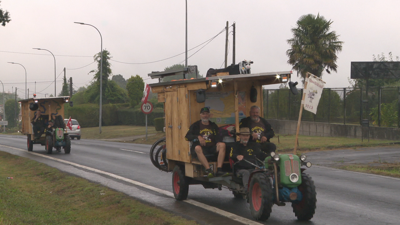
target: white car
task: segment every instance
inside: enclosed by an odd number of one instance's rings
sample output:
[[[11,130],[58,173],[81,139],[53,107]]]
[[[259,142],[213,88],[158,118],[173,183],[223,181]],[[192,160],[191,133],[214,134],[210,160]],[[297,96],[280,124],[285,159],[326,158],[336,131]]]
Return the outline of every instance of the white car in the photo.
[[[64,120],[66,127],[67,132],[72,140],[73,139],[76,137],[79,141],[81,138],[81,128],[77,120],[75,119],[71,119],[72,125],[72,129],[69,129],[68,125],[67,127],[68,119],[64,119]]]

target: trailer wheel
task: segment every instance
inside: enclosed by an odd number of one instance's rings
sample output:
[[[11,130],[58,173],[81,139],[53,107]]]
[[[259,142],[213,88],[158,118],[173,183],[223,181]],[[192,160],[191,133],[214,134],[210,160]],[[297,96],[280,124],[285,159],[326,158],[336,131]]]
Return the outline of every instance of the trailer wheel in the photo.
[[[157,152],[156,150],[155,159],[155,163],[159,169],[163,171],[168,172],[168,162],[166,158],[166,150],[165,145],[161,145],[163,146],[159,146]]]
[[[189,188],[189,184],[187,176],[186,178],[184,172],[178,165],[176,165],[172,173],[172,187],[175,199],[178,200],[183,200],[187,199]]]
[[[166,138],[164,137],[158,140],[151,146],[150,151],[150,159],[153,165],[159,169],[162,170],[157,162],[157,158],[158,158],[157,154],[157,150],[161,147],[166,149]]]
[[[270,181],[267,176],[261,173],[256,173],[252,178],[250,184],[249,196],[250,204],[250,208],[252,216],[257,220],[261,220],[263,221],[268,219],[271,213],[272,208],[273,204],[273,190]]]
[[[313,181],[309,175],[303,173],[302,176],[302,183],[298,188],[300,192],[301,192],[303,197],[301,201],[299,202],[293,202],[292,205],[293,211],[298,220],[303,221],[307,221],[311,219],[315,213],[317,198],[316,200],[316,195],[315,186]]]
[[[29,133],[27,136],[27,147],[28,151],[32,151],[33,149],[33,141],[31,140],[31,136]]]
[[[53,144],[53,139],[51,135],[47,135],[49,136],[46,136],[46,150],[48,154],[52,154]]]
[[[66,154],[70,154],[71,148],[71,140],[69,135],[67,135],[63,138],[65,138],[65,141],[66,143],[64,147],[64,153]]]

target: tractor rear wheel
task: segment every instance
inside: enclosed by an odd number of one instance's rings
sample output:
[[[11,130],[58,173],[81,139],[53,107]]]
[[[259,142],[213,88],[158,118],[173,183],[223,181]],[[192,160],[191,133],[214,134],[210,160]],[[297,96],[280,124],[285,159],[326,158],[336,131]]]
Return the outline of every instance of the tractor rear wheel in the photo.
[[[273,204],[273,190],[270,181],[266,175],[262,173],[256,173],[252,178],[250,182],[249,199],[251,213],[253,217],[257,220],[266,221],[270,216]]]
[[[46,138],[46,150],[48,154],[52,154],[53,144],[53,139],[51,135],[47,135]]]
[[[27,147],[28,151],[32,151],[33,149],[33,141],[31,140],[31,136],[29,133],[27,136]]]
[[[172,173],[172,183],[173,187],[172,187],[175,199],[178,200],[183,200],[187,199],[189,188],[189,179],[186,177],[183,169],[177,165],[176,165]]]

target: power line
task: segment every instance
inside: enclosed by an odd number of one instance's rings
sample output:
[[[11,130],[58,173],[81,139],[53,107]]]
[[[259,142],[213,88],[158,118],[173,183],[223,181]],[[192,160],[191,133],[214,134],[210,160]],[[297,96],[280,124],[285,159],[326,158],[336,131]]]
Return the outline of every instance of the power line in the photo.
[[[84,68],[96,62],[94,60],[93,62],[87,65],[77,68],[71,68],[73,69],[65,68],[68,70],[76,70]]]
[[[110,58],[110,61],[113,61],[118,63],[129,64],[149,64],[164,61],[169,59],[174,58],[181,55],[185,53],[186,52],[181,52],[183,53],[180,53],[170,57],[158,60],[149,62],[137,63],[133,63],[123,62],[115,60],[111,60]],[[207,45],[218,36],[225,30],[225,28],[216,35],[204,42],[188,50],[190,51],[197,48],[202,45],[206,43],[208,43],[205,45]],[[200,49],[205,48],[203,47],[199,49],[202,50]],[[198,52],[197,50],[194,54]]]

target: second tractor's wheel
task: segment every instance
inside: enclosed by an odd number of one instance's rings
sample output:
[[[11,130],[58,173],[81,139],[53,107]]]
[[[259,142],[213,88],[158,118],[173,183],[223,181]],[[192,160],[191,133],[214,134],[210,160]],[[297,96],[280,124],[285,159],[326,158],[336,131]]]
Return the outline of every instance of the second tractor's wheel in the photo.
[[[70,154],[71,148],[71,140],[69,136],[67,134],[64,138],[66,143],[64,147],[64,153],[66,154]]]
[[[53,145],[53,141],[52,136],[48,135],[47,137],[46,135],[46,150],[48,154],[52,154]]]
[[[183,200],[187,199],[189,188],[189,180],[186,176],[185,178],[184,170],[180,167],[177,165],[176,165],[172,173],[172,187],[175,199],[178,200]]]
[[[253,217],[257,220],[261,220],[263,221],[268,219],[271,213],[272,208],[273,204],[273,190],[270,181],[267,176],[262,173],[256,173],[252,178],[250,182],[249,199],[251,213]]]
[[[32,151],[33,149],[33,141],[31,140],[31,136],[29,133],[27,136],[27,147],[28,151]]]
[[[316,192],[314,183],[310,176],[307,174],[302,173],[302,183],[298,188],[299,190],[302,194],[302,200],[299,202],[293,202],[292,205],[293,211],[298,219],[298,220],[303,221],[307,221],[311,219],[315,213],[317,199],[316,198]]]

